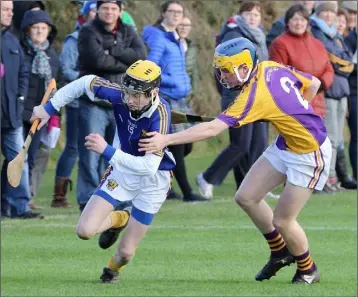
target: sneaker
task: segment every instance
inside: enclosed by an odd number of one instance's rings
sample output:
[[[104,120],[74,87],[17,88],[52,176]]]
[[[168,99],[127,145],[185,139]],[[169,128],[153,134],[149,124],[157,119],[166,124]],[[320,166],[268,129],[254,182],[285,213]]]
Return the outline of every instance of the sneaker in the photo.
[[[101,283],[105,283],[114,284],[119,283],[120,278],[119,276],[119,272],[112,271],[112,270],[106,267],[105,267],[101,276],[100,277]]]
[[[182,200],[181,194],[180,196],[178,193],[171,189],[172,190],[169,190],[168,194],[166,199],[169,200]]]
[[[271,191],[269,192],[265,195],[265,198],[278,200],[280,197],[280,195],[277,195],[273,193]]]
[[[318,269],[317,266],[316,266],[313,272],[309,274],[304,274],[297,271],[296,272],[292,280],[292,284],[311,284],[316,283],[320,281],[320,274]]]
[[[332,184],[328,182],[325,183],[327,184],[325,184],[323,189],[322,192],[326,194],[335,194],[337,193],[337,189],[334,184]]]
[[[184,196],[183,199],[184,202],[207,202],[211,200],[206,198],[205,198],[199,195],[194,192],[191,192],[188,196]]]
[[[43,215],[39,213],[35,213],[30,210],[31,211],[28,211],[22,214],[15,216],[10,217],[13,219],[44,219],[44,215]]]
[[[213,196],[213,190],[214,186],[206,181],[204,178],[202,173],[200,173],[196,178],[196,183],[199,188],[199,193],[204,197],[208,199],[211,199]]]
[[[273,275],[274,277],[278,271],[282,268],[286,266],[290,266],[291,264],[295,262],[295,261],[292,255],[288,252],[286,255],[281,257],[277,258],[270,257],[268,262],[262,269],[255,277],[256,281],[261,281],[266,279],[270,279]]]
[[[101,249],[107,249],[113,245],[117,240],[120,234],[124,229],[126,227],[129,220],[128,220],[125,225],[119,228],[111,228],[101,233],[99,237],[98,243]],[[132,207],[133,206],[129,206],[123,209],[123,211],[125,211],[130,215]]]
[[[348,190],[356,190],[357,188],[357,181],[355,180],[351,177],[348,177],[350,178],[344,181],[342,181],[340,186]]]

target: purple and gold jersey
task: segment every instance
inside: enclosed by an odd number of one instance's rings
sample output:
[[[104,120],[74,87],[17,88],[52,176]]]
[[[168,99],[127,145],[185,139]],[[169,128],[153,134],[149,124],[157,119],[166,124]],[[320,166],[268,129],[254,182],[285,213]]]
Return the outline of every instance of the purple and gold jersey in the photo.
[[[144,156],[146,152],[138,152],[139,147],[138,144],[140,139],[146,137],[146,133],[154,131],[163,134],[168,134],[171,121],[171,117],[169,104],[164,100],[160,98],[160,100],[156,107],[153,106],[138,119],[134,119],[132,118],[128,109],[123,103],[122,98],[122,91],[118,85],[98,77],[92,80],[90,87],[96,98],[107,100],[112,103],[113,110],[116,121],[118,134],[121,146],[121,150],[126,153],[136,156]],[[168,153],[168,149],[164,148],[162,151],[154,153],[163,158],[159,166],[159,170],[169,171],[175,168],[175,162]]]
[[[302,95],[306,88],[311,84],[312,76],[308,74],[298,71],[291,67],[282,65],[271,61],[266,61],[258,64],[258,66],[247,85],[243,87],[240,93],[235,100],[218,118],[223,121],[231,127],[238,127],[256,121],[263,120],[271,122],[276,128],[280,135],[276,143],[277,147],[282,150],[286,150],[301,154],[309,153],[318,150],[321,144],[325,141],[327,134],[323,119],[315,113],[308,101],[304,100]]]

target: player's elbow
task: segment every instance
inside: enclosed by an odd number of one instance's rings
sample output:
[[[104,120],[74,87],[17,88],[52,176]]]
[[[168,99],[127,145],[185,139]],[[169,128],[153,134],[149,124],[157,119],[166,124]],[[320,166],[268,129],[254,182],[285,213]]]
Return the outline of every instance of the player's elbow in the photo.
[[[221,133],[224,130],[228,128],[228,127],[225,123],[220,120],[216,119],[213,120],[213,121],[206,123],[208,125],[207,134],[208,138],[214,137]]]

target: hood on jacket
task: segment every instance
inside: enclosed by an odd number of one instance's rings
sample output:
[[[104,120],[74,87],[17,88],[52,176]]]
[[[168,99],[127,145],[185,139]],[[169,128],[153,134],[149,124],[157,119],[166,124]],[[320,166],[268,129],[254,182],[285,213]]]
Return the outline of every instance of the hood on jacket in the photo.
[[[30,11],[32,10],[25,12],[24,18],[21,24],[21,40],[25,40],[24,39],[26,33],[26,29],[30,26],[34,24],[39,23],[41,22],[46,23],[51,27],[51,31],[49,34],[48,39],[50,43],[51,44],[52,44],[57,34],[57,29],[53,23],[52,19],[51,18],[48,14],[47,12],[41,10],[35,11]]]
[[[37,7],[41,9],[41,10],[45,10],[45,4],[41,1],[13,1],[13,14],[14,12],[13,21],[13,26],[18,30],[20,30],[22,21],[26,12],[32,9]]]

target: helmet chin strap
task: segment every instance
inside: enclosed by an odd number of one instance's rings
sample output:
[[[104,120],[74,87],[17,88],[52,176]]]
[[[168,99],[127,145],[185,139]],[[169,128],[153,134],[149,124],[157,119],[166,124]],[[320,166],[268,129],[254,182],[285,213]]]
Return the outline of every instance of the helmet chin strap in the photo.
[[[238,67],[233,67],[234,71],[236,76],[239,81],[239,82],[244,83],[248,80],[251,74],[253,68],[249,68],[248,72],[245,78],[242,79],[239,74],[238,71]]]

